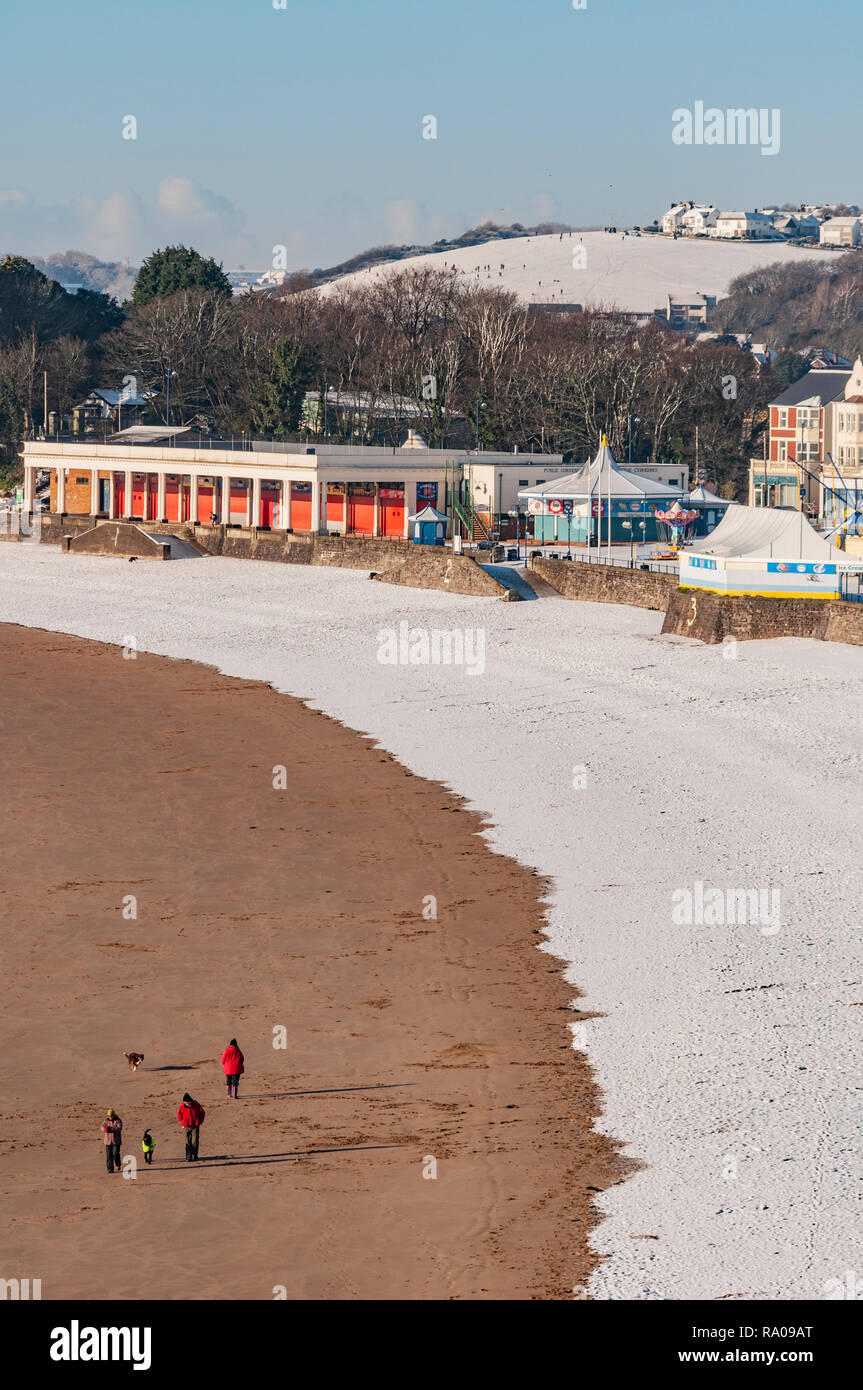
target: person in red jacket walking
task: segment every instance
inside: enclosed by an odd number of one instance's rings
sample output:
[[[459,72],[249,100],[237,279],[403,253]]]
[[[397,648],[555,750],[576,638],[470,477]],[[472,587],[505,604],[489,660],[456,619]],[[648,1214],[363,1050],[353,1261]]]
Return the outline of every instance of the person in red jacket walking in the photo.
[[[205,1118],[205,1112],[202,1106],[186,1092],[177,1113],[178,1120],[185,1131],[185,1155],[186,1161],[193,1161],[198,1159],[199,1129]]]
[[[226,1078],[228,1097],[238,1098],[238,1087],[240,1075],[244,1073],[244,1056],[237,1043],[236,1039],[232,1038],[222,1054],[222,1061],[223,1071]]]

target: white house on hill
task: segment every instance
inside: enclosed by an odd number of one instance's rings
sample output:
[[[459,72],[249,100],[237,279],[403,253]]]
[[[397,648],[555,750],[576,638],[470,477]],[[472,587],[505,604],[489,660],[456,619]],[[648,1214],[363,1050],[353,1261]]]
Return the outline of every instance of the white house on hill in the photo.
[[[682,220],[682,229],[686,235],[708,234],[710,228],[716,225],[718,214],[717,208],[711,205],[694,204],[684,214]]]
[[[842,216],[830,218],[822,224],[820,231],[820,244],[825,245],[855,247],[859,245],[861,240],[861,221],[859,217],[853,216]]]
[[[772,218],[762,213],[756,212],[727,211],[719,213],[714,224],[709,230],[711,236],[724,239],[742,239],[779,240],[783,238],[774,226]]]
[[[682,230],[683,218],[689,207],[688,203],[679,203],[672,206],[663,216],[661,220],[661,228],[664,235],[671,235]]]

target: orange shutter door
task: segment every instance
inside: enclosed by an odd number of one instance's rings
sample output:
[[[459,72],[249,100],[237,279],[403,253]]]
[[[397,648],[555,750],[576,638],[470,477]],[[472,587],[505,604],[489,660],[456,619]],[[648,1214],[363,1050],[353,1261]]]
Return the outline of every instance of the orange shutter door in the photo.
[[[291,529],[310,531],[312,522],[312,494],[308,492],[299,493],[292,488],[291,501]]]
[[[349,531],[355,534],[372,535],[374,530],[374,497],[358,495],[349,497]]]
[[[213,489],[212,485],[199,483],[198,490],[198,511],[197,520],[202,523],[209,524],[212,516],[216,509],[214,504]]]
[[[405,505],[403,497],[399,499],[381,498],[381,532],[384,537],[404,538]]]

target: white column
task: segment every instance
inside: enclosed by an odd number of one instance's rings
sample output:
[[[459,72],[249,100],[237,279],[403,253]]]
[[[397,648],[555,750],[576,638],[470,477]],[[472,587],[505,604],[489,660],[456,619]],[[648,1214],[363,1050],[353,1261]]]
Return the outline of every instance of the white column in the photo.
[[[252,490],[252,508],[251,525],[257,527],[261,525],[261,479],[257,477],[253,479]]]
[[[57,467],[56,471],[57,485],[57,512],[60,516],[65,512],[66,494],[66,484],[65,469],[62,465]]]
[[[417,481],[405,478],[405,505],[404,538],[409,539],[411,535],[411,529],[409,517],[417,511]]]
[[[288,530],[291,526],[291,488],[292,484],[291,479],[285,479],[282,484],[282,509],[281,520],[282,528]]]
[[[197,474],[193,473],[190,478],[190,510],[189,519],[192,524],[198,521],[198,512],[199,508],[198,493],[199,483]]]
[[[146,521],[150,520],[149,515],[149,474],[147,471],[143,476],[144,478],[142,500],[142,520]]]
[[[230,524],[230,477],[223,477],[220,482],[221,493],[220,494],[220,516],[221,524],[226,525]]]
[[[311,502],[311,529],[312,533],[318,533],[320,529],[321,510],[320,505],[320,485],[316,478],[312,483]]]
[[[321,500],[319,529],[321,534],[327,534],[328,496],[329,482],[326,480],[320,484],[321,492]]]
[[[252,480],[248,478],[245,481],[246,505],[245,522],[247,529],[253,525],[253,487]]]
[[[24,470],[24,488],[23,505],[25,513],[30,513],[34,510],[35,500],[35,467],[27,465]]]
[[[132,496],[133,476],[132,471],[126,469],[125,474],[124,501],[124,510],[123,514],[125,518],[131,518],[132,514]]]
[[[99,511],[99,469],[94,467],[91,471],[91,501],[90,512],[93,517],[97,516]]]
[[[380,511],[379,482],[374,482],[374,509],[373,532],[374,537],[380,536]]]
[[[166,519],[166,475],[164,471],[160,470],[157,475],[158,484],[157,497],[157,516],[155,519],[161,522]]]

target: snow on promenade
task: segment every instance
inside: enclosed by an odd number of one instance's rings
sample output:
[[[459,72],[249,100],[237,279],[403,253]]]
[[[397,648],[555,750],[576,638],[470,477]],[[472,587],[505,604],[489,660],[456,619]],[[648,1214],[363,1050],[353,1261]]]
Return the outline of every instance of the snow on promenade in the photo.
[[[821,265],[843,253],[793,247],[782,243],[738,243],[708,239],[672,238],[657,235],[625,236],[596,231],[560,236],[556,234],[491,242],[478,246],[408,258],[347,275],[325,287],[326,294],[349,282],[363,286],[395,271],[432,266],[456,266],[468,285],[497,286],[516,293],[522,301],[573,303],[585,305],[612,304],[622,310],[650,312],[665,305],[666,294],[688,298],[700,293],[724,297],[732,279],[744,272],[776,262],[789,265],[810,259]],[[587,264],[578,263],[579,249],[583,247]]]
[[[599,1299],[826,1298],[852,1271],[860,1281],[860,1028],[863,1000],[860,924],[863,750],[863,650],[807,641],[740,644],[735,660],[725,650],[659,636],[659,614],[555,599],[514,605],[379,585],[354,572],[217,559],[157,565],[61,554],[51,547],[0,544],[0,619],[122,644],[134,634],[140,649],[214,664],[227,674],[268,681],[376,737],[417,773],[444,781],[490,815],[492,843],[554,880],[550,946],[570,963],[569,977],[584,990],[583,1009],[599,1015],[576,1031],[605,1094],[602,1128],[622,1141],[642,1169],[598,1200],[607,1217],[594,1234],[595,1247],[608,1256],[590,1286]],[[483,629],[486,670],[379,664],[379,633],[405,620],[414,628]],[[698,924],[697,899],[712,887],[762,891],[765,915],[735,923]],[[430,856],[428,892],[437,893],[437,866]]]

